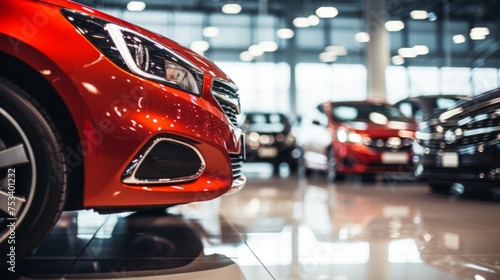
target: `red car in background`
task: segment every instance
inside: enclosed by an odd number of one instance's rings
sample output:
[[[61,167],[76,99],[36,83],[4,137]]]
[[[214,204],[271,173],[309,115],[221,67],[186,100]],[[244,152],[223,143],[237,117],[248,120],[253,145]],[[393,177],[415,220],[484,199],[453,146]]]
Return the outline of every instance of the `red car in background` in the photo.
[[[411,148],[416,127],[415,123],[410,119],[406,117],[397,109],[389,104],[373,101],[347,101],[343,102],[328,102],[321,104],[308,116],[302,121],[301,135],[299,139],[305,170],[314,170],[325,171],[329,174],[335,174],[336,178],[340,178],[347,174],[361,174],[366,181],[373,181],[377,174],[388,172],[401,172],[408,173],[412,170],[411,165]]]
[[[88,7],[65,0],[1,0],[0,6],[0,252],[2,263],[13,260],[12,251],[18,258],[31,251],[57,220],[62,210],[91,209],[102,212],[130,211],[212,199],[243,187],[247,178],[240,172],[244,154],[243,135],[236,123],[240,108],[237,87],[228,76],[207,59],[168,39]]]

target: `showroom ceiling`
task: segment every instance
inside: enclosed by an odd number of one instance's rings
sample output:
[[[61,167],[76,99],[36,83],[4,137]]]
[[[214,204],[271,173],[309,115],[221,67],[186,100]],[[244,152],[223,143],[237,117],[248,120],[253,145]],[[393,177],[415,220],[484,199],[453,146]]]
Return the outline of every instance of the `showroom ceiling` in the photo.
[[[232,1],[210,0],[142,0],[147,4],[147,9],[154,10],[178,10],[191,11],[220,12],[220,8],[227,3],[239,3],[242,7],[242,13],[258,14],[259,13],[267,13],[279,15],[286,15],[291,17],[298,16],[302,13],[309,13],[318,7],[324,5],[334,6],[340,11],[339,16],[349,16],[358,17],[362,16],[363,7],[366,0],[317,0],[298,0],[294,1],[286,0],[242,0]],[[445,18],[448,13],[451,19],[462,19],[467,18],[475,21],[480,20],[498,20],[500,12],[500,5],[499,1],[493,0],[446,0],[442,1],[430,0],[387,0],[387,9],[391,15],[396,18],[402,18],[407,17],[410,11],[417,9],[426,10],[430,12],[434,12],[437,20]],[[120,8],[125,9],[130,0],[77,0],[77,1],[91,6],[103,8]]]
[[[142,0],[145,4],[144,13],[126,11],[130,0],[73,0],[97,8],[168,37],[173,37],[182,44],[188,46],[193,42],[204,38],[210,46],[206,54],[212,59],[224,61],[240,61],[240,53],[259,40],[275,40],[275,30],[292,27],[296,35],[294,40],[297,48],[292,50],[286,40],[277,40],[278,50],[274,53],[259,57],[260,61],[289,61],[288,57],[293,56],[298,62],[330,62],[318,57],[328,45],[342,45],[350,56],[335,56],[334,61],[341,63],[362,63],[364,59],[364,44],[354,36],[358,33],[363,33],[369,26],[365,20],[367,4],[377,0],[185,0]],[[382,25],[391,20],[401,20],[406,28],[399,30],[390,30],[390,57],[399,55],[400,50],[418,45],[424,45],[429,48],[428,54],[392,63],[396,65],[417,66],[494,67],[499,66],[500,52],[500,1],[494,0],[386,0],[386,9],[373,17],[369,16]],[[315,25],[297,26],[294,20],[300,18],[308,20],[316,14],[316,9],[322,6],[333,6],[339,11],[334,20],[323,20]],[[218,26],[222,36],[215,38],[201,37],[202,29],[210,25]],[[223,15],[223,5],[234,3],[241,5],[241,11],[238,16]],[[417,20],[410,14],[416,10],[423,10],[426,14],[425,19]],[[486,29],[484,34],[474,34],[475,29]]]

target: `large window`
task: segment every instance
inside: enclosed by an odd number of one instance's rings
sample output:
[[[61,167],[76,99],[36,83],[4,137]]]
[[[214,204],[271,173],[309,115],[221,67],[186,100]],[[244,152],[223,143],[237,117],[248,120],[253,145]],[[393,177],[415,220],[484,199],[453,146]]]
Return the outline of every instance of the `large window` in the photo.
[[[296,68],[297,86],[297,108],[298,114],[303,114],[316,107],[319,103],[327,101],[354,100],[362,100],[367,98],[367,91],[366,87],[367,81],[367,77],[366,68],[362,65],[333,64],[333,65],[314,63],[299,63]]]
[[[436,67],[409,67],[408,69],[410,94],[412,96],[438,94],[440,93],[439,84],[439,69]]]
[[[472,70],[473,79],[474,95],[476,95],[498,87],[499,85],[498,74],[497,76],[498,70],[494,68],[476,68]]]
[[[409,96],[409,83],[408,72],[406,68],[401,66],[390,66],[386,68],[386,78],[387,100],[390,103],[394,103]]]
[[[224,72],[228,73],[233,80],[238,86],[243,111],[247,112],[252,111],[277,112],[290,113],[289,105],[290,101],[289,97],[290,71],[288,64],[282,63],[255,63],[233,62],[217,62],[217,64]]]
[[[460,67],[443,67],[441,70],[442,79],[441,82],[441,90],[443,94],[463,94],[470,95],[472,94],[471,79],[471,72],[470,68]]]

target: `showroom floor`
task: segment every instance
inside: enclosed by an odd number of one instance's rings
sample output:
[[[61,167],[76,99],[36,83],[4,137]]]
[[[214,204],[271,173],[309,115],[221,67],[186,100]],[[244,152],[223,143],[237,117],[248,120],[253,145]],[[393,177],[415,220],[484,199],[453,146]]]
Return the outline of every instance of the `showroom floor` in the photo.
[[[24,270],[23,278],[57,279],[61,278],[112,279],[130,277],[137,279],[313,279],[318,280],[393,279],[397,280],[410,279],[500,279],[500,203],[489,195],[472,195],[467,197],[431,195],[423,183],[413,181],[402,175],[384,176],[374,183],[362,183],[355,177],[348,177],[345,181],[328,183],[324,175],[314,174],[307,179],[288,175],[285,167],[279,175],[273,175],[267,165],[245,165],[245,172],[249,178],[247,186],[239,193],[208,202],[177,206],[166,211],[152,211],[147,213],[99,215],[91,211],[71,212],[64,213],[57,226],[30,258],[17,266]]]

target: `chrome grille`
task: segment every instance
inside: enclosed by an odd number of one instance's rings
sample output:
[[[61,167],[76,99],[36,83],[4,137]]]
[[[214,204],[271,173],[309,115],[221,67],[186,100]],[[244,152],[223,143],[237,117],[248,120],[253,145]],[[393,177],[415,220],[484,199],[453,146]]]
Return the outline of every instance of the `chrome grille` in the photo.
[[[230,156],[231,164],[233,172],[233,180],[238,179],[242,174],[243,156],[244,155],[233,155],[231,154]]]
[[[364,144],[373,149],[381,151],[403,151],[410,150],[412,145],[413,139],[407,138],[401,138],[400,141],[401,141],[399,145],[391,145],[388,140],[389,139],[380,138],[378,139],[372,139]]]
[[[214,80],[212,87],[212,92],[215,98],[218,102],[220,106],[229,120],[233,125],[237,126],[238,120],[237,122],[237,117],[240,112],[240,101],[239,96],[237,92],[237,88],[235,85],[220,81]]]
[[[475,146],[479,144],[494,144],[500,140],[500,117],[494,113],[492,114],[483,114],[467,117],[458,121],[449,122],[432,125],[429,128],[432,137],[428,143],[430,148],[452,148],[465,147],[470,145]]]

